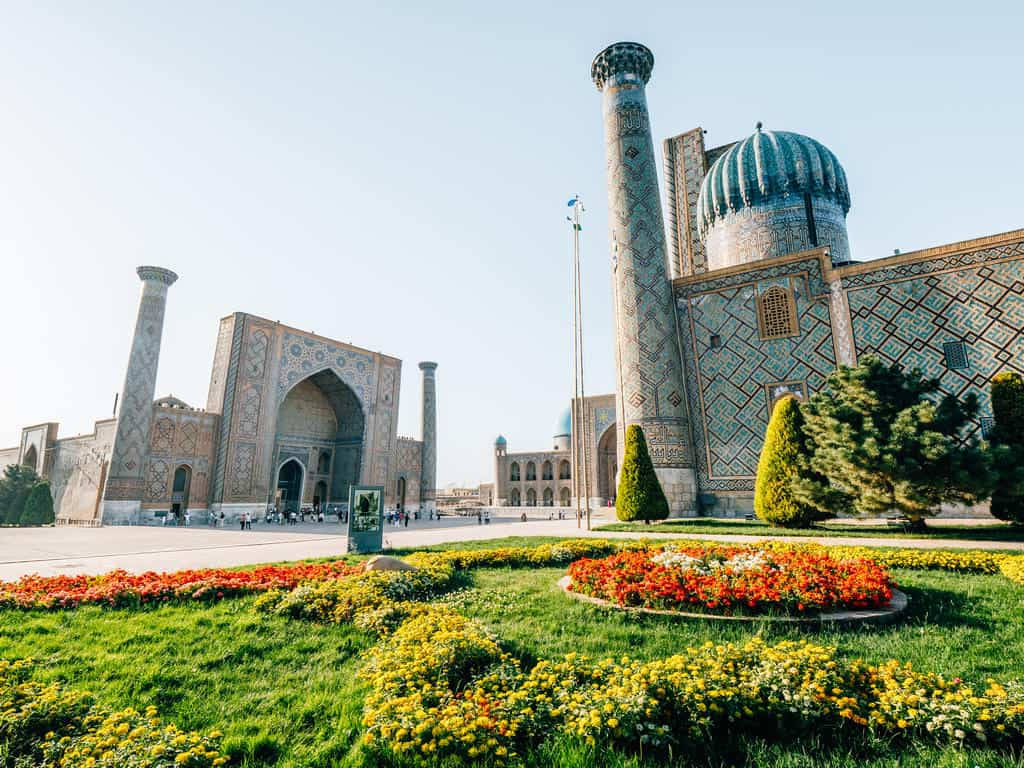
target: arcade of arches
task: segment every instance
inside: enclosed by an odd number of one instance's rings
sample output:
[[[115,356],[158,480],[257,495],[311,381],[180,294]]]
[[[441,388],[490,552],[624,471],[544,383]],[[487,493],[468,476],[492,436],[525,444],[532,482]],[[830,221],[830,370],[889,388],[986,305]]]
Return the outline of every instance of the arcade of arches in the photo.
[[[348,502],[348,486],[359,482],[365,421],[361,406],[354,392],[333,372],[325,370],[312,375],[295,385],[287,394],[278,411],[274,451],[277,473],[273,500],[283,512],[299,511],[300,506],[309,505],[315,509],[327,504]]]

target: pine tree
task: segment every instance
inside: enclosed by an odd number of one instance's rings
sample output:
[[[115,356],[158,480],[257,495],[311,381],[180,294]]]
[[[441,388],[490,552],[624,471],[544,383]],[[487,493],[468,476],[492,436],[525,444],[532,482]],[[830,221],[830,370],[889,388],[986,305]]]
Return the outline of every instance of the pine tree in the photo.
[[[758,465],[755,486],[754,509],[756,516],[774,526],[795,527],[808,527],[815,521],[827,517],[820,510],[798,498],[794,492],[794,485],[805,471],[809,457],[803,429],[804,422],[798,399],[789,394],[776,402],[767,429]]]
[[[48,525],[54,523],[53,501],[49,483],[44,481],[36,484],[30,492],[24,505],[24,510],[19,521],[22,526]]]
[[[806,433],[814,450],[808,466],[823,479],[802,478],[796,485],[798,498],[828,513],[850,512],[871,517],[895,512],[908,518],[914,527],[922,527],[926,518],[937,513],[940,503],[973,503],[989,493],[991,475],[987,458],[974,438],[965,436],[967,426],[979,407],[973,393],[962,403],[949,394],[936,403],[931,399],[939,389],[938,379],[925,379],[917,368],[907,373],[897,364],[886,366],[875,356],[866,356],[857,367],[842,366],[829,376],[826,390],[813,396],[804,410]]]
[[[639,519],[646,521],[666,519],[669,513],[668,502],[656,474],[649,455],[644,434],[639,425],[634,424],[629,426],[626,432],[624,458],[616,500],[616,511],[618,519],[622,521],[633,521]]]
[[[991,449],[996,481],[991,500],[991,514],[999,519],[1024,524],[1024,380],[1019,373],[1007,371],[996,375],[991,382],[991,397],[995,426],[990,436]]]
[[[32,468],[19,465],[9,465],[4,470],[3,477],[0,477],[0,524],[18,525],[28,496],[31,490],[41,480]]]

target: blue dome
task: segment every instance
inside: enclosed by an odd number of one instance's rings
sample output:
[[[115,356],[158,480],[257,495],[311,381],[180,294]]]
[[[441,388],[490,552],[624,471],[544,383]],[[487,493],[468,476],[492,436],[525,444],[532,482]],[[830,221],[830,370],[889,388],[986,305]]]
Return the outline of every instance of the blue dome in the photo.
[[[507,444],[507,440],[501,435],[499,434],[495,441],[496,446],[497,445],[503,445]]]
[[[844,214],[850,210],[850,196],[845,172],[834,154],[814,139],[791,132],[762,130],[760,124],[753,135],[733,145],[712,164],[702,184],[698,199],[700,231],[702,237],[717,218],[724,217],[727,213],[795,194],[805,194],[830,199],[841,207]]]
[[[571,436],[571,424],[572,420],[571,415],[571,408],[566,408],[561,414],[556,425],[554,437]]]

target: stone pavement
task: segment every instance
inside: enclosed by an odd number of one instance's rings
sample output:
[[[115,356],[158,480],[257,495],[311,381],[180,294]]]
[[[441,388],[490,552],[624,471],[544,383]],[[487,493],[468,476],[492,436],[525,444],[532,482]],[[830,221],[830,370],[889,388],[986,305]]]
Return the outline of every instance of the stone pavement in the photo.
[[[149,570],[161,571],[206,567],[225,567],[345,554],[347,542],[342,527],[332,523],[283,526],[255,523],[251,532],[234,529],[140,527],[122,526],[99,528],[0,528],[0,580],[9,581],[34,572],[43,575],[100,573],[117,568],[138,572]],[[721,534],[658,534],[588,531],[576,528],[575,520],[550,520],[537,514],[525,523],[516,518],[496,518],[488,525],[478,525],[475,518],[446,518],[440,521],[415,521],[407,528],[385,527],[385,548],[400,548],[514,536],[537,536],[621,538],[681,538],[746,543],[768,539],[869,546],[887,546],[928,549],[979,549],[1024,551],[1024,542],[994,542],[951,539],[910,539],[859,537],[792,537]],[[595,517],[594,526],[609,522]]]

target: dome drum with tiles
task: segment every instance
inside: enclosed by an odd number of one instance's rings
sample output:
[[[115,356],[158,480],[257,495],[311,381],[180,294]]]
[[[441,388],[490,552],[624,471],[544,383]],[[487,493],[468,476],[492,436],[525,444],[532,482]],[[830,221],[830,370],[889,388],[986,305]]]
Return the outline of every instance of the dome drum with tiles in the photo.
[[[710,167],[701,187],[697,204],[699,229],[707,255],[709,269],[713,270],[780,256],[828,245],[834,265],[850,262],[850,253],[845,218],[850,206],[850,195],[845,173],[835,155],[816,140],[792,132],[762,130],[759,123],[757,131],[750,137],[731,146]]]

